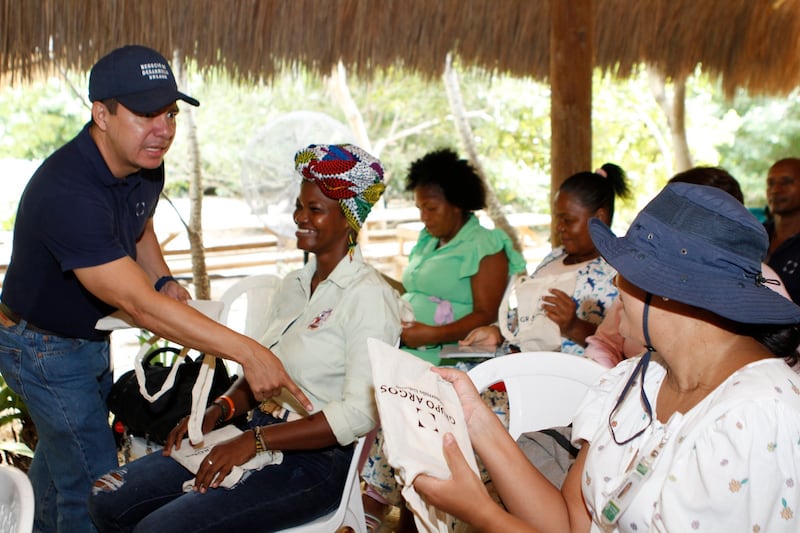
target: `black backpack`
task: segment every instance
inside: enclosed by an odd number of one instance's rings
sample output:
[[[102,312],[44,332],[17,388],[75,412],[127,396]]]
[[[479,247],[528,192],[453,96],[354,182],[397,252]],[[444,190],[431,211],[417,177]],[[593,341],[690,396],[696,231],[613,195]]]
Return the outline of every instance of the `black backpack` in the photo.
[[[109,409],[115,416],[113,425],[118,442],[127,433],[146,438],[155,443],[164,444],[169,433],[177,424],[180,419],[190,414],[192,403],[192,389],[199,374],[204,355],[202,354],[193,359],[189,356],[179,365],[173,387],[162,396],[152,403],[142,396],[134,370],[127,371],[113,384],[107,402]],[[152,362],[155,358],[165,355],[179,355],[180,349],[168,346],[155,349],[144,358],[142,365],[145,373],[146,387],[147,391],[152,394],[159,390],[167,378],[171,367]],[[220,359],[216,364],[211,388],[206,406],[228,389],[237,377],[229,375],[225,366]]]

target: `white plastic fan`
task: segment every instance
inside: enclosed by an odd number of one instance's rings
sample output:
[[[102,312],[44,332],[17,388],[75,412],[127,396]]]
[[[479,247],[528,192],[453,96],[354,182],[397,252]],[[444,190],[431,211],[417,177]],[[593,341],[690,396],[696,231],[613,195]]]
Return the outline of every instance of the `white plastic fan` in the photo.
[[[294,169],[294,156],[296,151],[311,144],[332,144],[355,143],[354,136],[348,127],[325,113],[309,111],[297,111],[284,114],[259,129],[247,145],[242,156],[242,192],[253,213],[257,215],[268,229],[283,239],[294,238],[295,228],[292,217],[300,181]]]

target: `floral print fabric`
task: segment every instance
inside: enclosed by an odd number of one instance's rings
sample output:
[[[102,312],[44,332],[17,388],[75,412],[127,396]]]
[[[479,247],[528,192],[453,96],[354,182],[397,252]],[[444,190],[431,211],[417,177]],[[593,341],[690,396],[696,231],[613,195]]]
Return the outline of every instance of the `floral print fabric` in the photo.
[[[576,265],[577,270],[575,287],[572,297],[577,306],[576,312],[577,318],[596,324],[600,324],[609,308],[618,295],[618,291],[613,281],[617,271],[601,257]],[[530,277],[534,277],[551,263],[555,261],[562,261],[567,254],[562,246],[552,250],[541,262]],[[563,337],[560,351],[577,355],[583,356],[585,348],[570,339]]]
[[[625,383],[637,362],[637,358],[624,361],[607,373],[587,395],[573,423],[573,441],[583,439],[591,444],[581,481],[584,496],[594,521],[592,531],[642,532],[647,531],[709,531],[798,532],[800,527],[797,515],[800,507],[800,378],[780,359],[762,360],[743,367],[685,414],[676,413],[665,423],[660,423],[654,411],[653,422],[643,434],[623,446],[615,444],[608,425],[612,425],[619,440],[624,440],[647,424],[636,386],[609,421],[609,416]],[[630,506],[622,511],[616,527],[603,528],[599,517],[610,496],[626,479],[625,470],[634,458],[662,445],[651,474],[632,497]],[[645,377],[645,390],[653,409],[666,370],[652,361]]]

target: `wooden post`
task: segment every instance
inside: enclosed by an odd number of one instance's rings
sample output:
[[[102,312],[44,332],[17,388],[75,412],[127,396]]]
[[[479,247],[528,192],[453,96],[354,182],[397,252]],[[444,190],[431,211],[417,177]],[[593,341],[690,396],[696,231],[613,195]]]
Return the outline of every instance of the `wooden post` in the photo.
[[[594,21],[593,0],[551,0],[550,65],[551,100],[551,200],[561,183],[568,177],[577,172],[591,169],[592,130],[591,123],[592,93],[592,76],[594,63],[593,34]],[[551,243],[555,246],[559,244],[555,231],[555,217],[551,223]]]

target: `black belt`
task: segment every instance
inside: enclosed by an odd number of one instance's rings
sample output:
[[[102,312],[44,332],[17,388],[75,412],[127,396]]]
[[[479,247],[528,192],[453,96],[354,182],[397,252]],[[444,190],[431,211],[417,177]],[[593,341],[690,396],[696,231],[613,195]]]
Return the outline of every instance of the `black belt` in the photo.
[[[11,309],[4,303],[0,301],[0,312],[11,321],[17,324],[22,320],[22,317]],[[65,336],[58,333],[38,327],[28,321],[26,324],[26,329],[41,334],[53,336]]]

